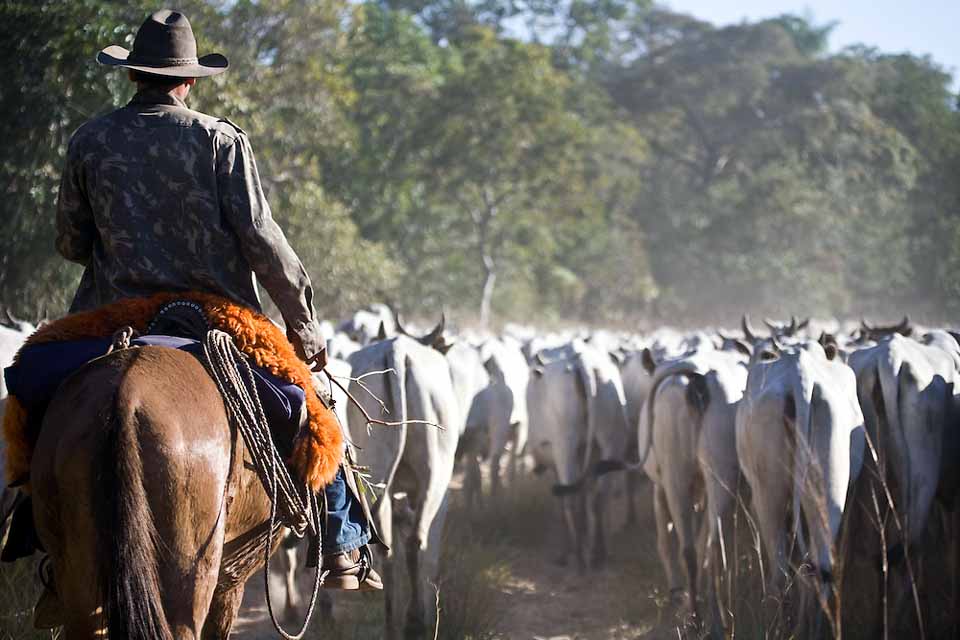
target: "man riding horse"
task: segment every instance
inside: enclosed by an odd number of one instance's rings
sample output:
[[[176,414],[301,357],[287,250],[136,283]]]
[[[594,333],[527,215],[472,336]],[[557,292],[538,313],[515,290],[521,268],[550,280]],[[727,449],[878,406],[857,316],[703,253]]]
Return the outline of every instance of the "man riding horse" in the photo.
[[[196,41],[186,16],[169,10],[152,13],[139,29],[131,52],[115,45],[106,48],[96,57],[101,64],[126,68],[138,91],[128,105],[83,125],[70,140],[58,201],[56,248],[67,259],[85,266],[70,312],[93,310],[120,300],[167,292],[200,292],[220,296],[261,313],[257,282],[268,292],[283,317],[288,338],[301,360],[322,368],[324,344],[315,314],[310,277],[274,220],[262,189],[253,153],[245,133],[233,123],[190,110],[184,102],[197,79],[226,71],[228,60],[218,53],[197,58]],[[371,566],[367,544],[376,539],[352,477],[341,467],[334,480],[324,488],[327,517],[322,543],[326,588],[357,590],[382,590],[381,580]],[[48,586],[38,606],[38,622],[46,627],[56,623],[57,595]]]

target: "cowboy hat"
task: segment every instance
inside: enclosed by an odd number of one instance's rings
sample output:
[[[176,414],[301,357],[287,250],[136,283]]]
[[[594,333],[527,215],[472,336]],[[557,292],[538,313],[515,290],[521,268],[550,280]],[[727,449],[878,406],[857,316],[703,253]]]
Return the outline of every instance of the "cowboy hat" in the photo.
[[[97,61],[103,65],[124,67],[150,74],[181,78],[191,78],[217,75],[228,68],[228,58],[218,53],[209,54],[198,58],[196,42],[190,23],[183,14],[168,9],[152,13],[144,22],[136,34],[132,51],[116,45],[108,46],[98,53]]]

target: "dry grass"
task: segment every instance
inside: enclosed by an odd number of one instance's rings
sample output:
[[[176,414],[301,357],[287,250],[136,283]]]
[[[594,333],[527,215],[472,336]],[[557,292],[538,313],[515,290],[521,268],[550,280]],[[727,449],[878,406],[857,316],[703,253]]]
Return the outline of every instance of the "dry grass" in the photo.
[[[440,619],[439,640],[488,640],[568,637],[579,640],[664,640],[708,637],[708,629],[692,624],[690,617],[671,603],[657,553],[649,484],[640,490],[640,523],[624,530],[622,497],[611,501],[609,530],[610,566],[580,577],[571,569],[559,566],[555,508],[547,479],[525,478],[515,487],[508,488],[495,502],[488,497],[483,506],[469,510],[454,490],[445,534],[440,576],[438,580]],[[764,597],[757,541],[746,511],[740,509],[731,525],[732,539],[727,549],[730,566],[719,591],[728,613],[725,637],[750,639],[831,638],[828,624],[817,628],[799,623],[810,620],[796,610],[802,600],[800,584],[791,580],[783,604]],[[956,534],[950,515],[937,511],[923,546],[928,552],[916,559],[927,639],[956,638],[957,586],[950,572],[949,543]],[[853,551],[844,584],[843,631],[844,638],[882,638],[875,623],[882,605],[878,583],[884,579],[865,552],[873,543],[858,522],[848,536],[848,545]],[[376,594],[336,594],[332,619],[317,612],[307,638],[341,640],[365,640],[383,637],[382,598]],[[0,565],[0,640],[28,640],[56,637],[29,630],[29,616],[38,590],[33,563],[23,562],[16,565]],[[910,637],[920,639],[909,597],[899,611],[889,611],[892,624],[888,638]],[[274,638],[274,633],[243,633],[240,638]]]
[[[58,633],[34,630],[32,626],[33,609],[40,592],[40,584],[37,578],[37,568],[38,556],[13,563],[0,563],[0,640],[48,640],[58,637]]]

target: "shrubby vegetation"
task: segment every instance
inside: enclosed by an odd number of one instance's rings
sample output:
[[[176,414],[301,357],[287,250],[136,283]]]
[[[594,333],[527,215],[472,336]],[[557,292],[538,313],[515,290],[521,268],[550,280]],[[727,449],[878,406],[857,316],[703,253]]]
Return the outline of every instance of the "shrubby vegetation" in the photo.
[[[905,306],[935,320],[960,311],[960,114],[949,76],[933,60],[854,47],[831,55],[824,46],[831,27],[792,16],[720,28],[639,0],[544,0],[534,3],[493,0],[272,0],[186,0],[180,4],[199,34],[201,51],[222,51],[232,60],[229,73],[197,83],[190,106],[233,119],[250,134],[276,216],[318,284],[320,311],[331,318],[376,298],[391,297],[407,308],[444,308],[478,319],[577,319],[598,322],[726,320],[748,307],[777,313],[800,309],[821,314],[877,314]],[[0,100],[3,153],[0,157],[0,303],[22,317],[63,312],[79,273],[53,252],[53,219],[60,166],[68,136],[84,120],[124,103],[134,90],[122,73],[96,66],[94,52],[111,43],[131,44],[134,32],[154,3],[81,0],[29,0],[0,6],[0,50],[11,63]]]

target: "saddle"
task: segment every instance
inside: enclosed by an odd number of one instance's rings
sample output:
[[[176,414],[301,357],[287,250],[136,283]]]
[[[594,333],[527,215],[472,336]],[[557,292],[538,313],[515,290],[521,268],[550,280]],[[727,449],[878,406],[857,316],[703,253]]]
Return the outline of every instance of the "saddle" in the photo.
[[[202,348],[198,341],[212,328],[228,333],[253,367],[258,391],[273,429],[279,429],[276,439],[295,474],[315,491],[333,479],[343,457],[343,437],[335,417],[317,396],[309,368],[297,356],[281,330],[264,316],[219,296],[191,292],[125,299],[91,311],[73,314],[44,326],[29,338],[5,374],[10,391],[4,423],[4,434],[7,441],[7,483],[28,483],[31,455],[45,407],[62,381],[89,360],[104,355],[110,348],[112,335],[127,325],[140,335],[131,341],[132,346],[156,345],[198,353]]]
[[[27,345],[20,353],[17,362],[4,371],[8,388],[28,414],[28,429],[38,429],[46,408],[60,384],[86,363],[109,352],[113,346],[113,338],[93,338],[88,339]],[[293,443],[305,419],[306,396],[303,389],[278,377],[261,367],[252,367],[258,394],[279,449],[286,458],[292,453]],[[202,360],[203,352],[201,340],[209,329],[199,307],[174,301],[164,306],[148,328],[146,335],[133,337],[126,346],[132,347],[153,346],[182,350]],[[17,486],[25,482],[25,478],[14,478],[10,486]]]

